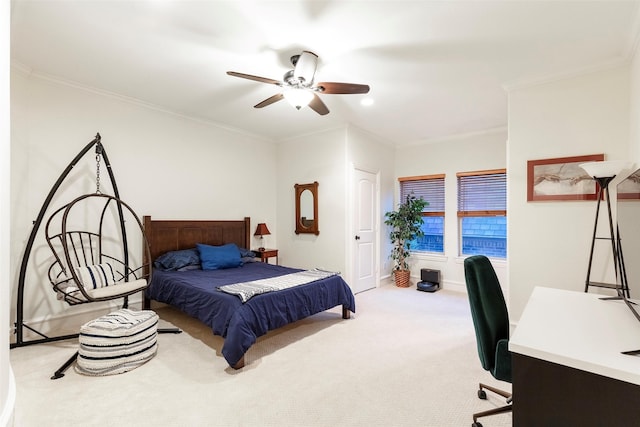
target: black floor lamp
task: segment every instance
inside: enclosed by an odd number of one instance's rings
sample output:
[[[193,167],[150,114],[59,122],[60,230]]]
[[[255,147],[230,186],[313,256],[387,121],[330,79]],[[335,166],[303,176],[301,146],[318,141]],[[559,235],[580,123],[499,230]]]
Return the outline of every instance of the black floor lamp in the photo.
[[[623,285],[591,281],[591,274],[595,244],[596,240],[609,240],[611,244],[615,274],[618,278],[618,253],[615,238],[612,213],[611,208],[609,186],[610,182],[621,172],[632,168],[632,163],[625,161],[601,161],[585,163],[580,165],[597,183],[597,204],[587,273],[585,284],[585,292],[588,292],[589,287],[596,287],[613,289],[617,290],[618,296],[622,296],[622,292],[629,298],[629,290],[624,282]],[[608,217],[609,233],[609,237],[598,237],[597,234],[600,206],[603,194],[604,193],[606,200]]]

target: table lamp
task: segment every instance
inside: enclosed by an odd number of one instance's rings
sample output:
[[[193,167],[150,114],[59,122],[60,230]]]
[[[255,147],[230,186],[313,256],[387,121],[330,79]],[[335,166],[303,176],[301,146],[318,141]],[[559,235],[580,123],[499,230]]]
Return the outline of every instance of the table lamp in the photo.
[[[268,226],[264,223],[259,223],[254,234],[256,236],[260,236],[260,246],[258,249],[259,251],[263,251],[266,249],[263,245],[263,236],[265,235],[269,235],[271,234],[267,227]]]

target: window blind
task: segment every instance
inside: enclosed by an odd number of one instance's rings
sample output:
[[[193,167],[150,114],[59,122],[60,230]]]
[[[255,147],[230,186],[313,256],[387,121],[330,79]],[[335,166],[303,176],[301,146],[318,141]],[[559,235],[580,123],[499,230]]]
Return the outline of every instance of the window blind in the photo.
[[[445,174],[441,175],[435,175],[416,177],[411,177],[399,178],[400,184],[400,193],[401,201],[404,201],[408,195],[413,193],[415,197],[422,198],[429,203],[422,212],[428,215],[444,215],[445,207],[445,189],[444,182]]]
[[[507,206],[506,195],[506,170],[495,170],[493,171],[486,171],[462,173],[457,174],[458,190],[458,216],[502,216],[506,215]]]

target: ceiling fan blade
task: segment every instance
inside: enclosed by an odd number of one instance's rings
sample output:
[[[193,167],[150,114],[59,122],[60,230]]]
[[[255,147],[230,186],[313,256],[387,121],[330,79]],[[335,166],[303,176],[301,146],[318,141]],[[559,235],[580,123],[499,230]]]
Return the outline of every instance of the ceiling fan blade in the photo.
[[[325,115],[329,113],[329,111],[327,107],[324,103],[316,93],[313,93],[314,96],[308,106],[316,112],[321,115]]]
[[[282,85],[282,82],[277,80],[267,78],[263,77],[257,76],[241,73],[230,71],[227,72],[228,75],[242,78],[256,81],[264,83],[272,84],[280,86]]]
[[[264,107],[272,104],[283,99],[284,97],[282,93],[277,93],[279,94],[274,95],[255,105],[254,108],[262,108]]]
[[[311,85],[313,81],[317,66],[318,56],[312,52],[308,51],[303,51],[298,57],[295,64],[294,73],[294,77],[307,85]]]
[[[368,93],[370,89],[368,85],[356,84],[349,83],[327,82],[323,82],[316,85],[321,93],[330,94],[364,94]]]

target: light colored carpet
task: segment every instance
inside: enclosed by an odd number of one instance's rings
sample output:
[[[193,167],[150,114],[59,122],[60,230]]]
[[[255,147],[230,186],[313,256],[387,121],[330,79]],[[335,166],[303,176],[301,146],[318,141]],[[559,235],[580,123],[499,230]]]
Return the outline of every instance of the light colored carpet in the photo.
[[[356,295],[357,313],[349,320],[342,320],[338,307],[262,336],[246,355],[246,367],[237,371],[229,368],[221,354],[223,340],[199,322],[170,308],[158,309],[164,326],[177,325],[185,331],[181,335],[159,334],[159,352],[150,362],[127,373],[105,377],[89,377],[77,374],[71,366],[63,379],[49,380],[50,376],[77,348],[77,340],[17,348],[10,351],[11,363],[16,377],[17,395],[15,427],[70,426],[352,426],[356,427],[391,426],[471,426],[472,413],[503,405],[504,401],[490,392],[486,402],[477,398],[477,383],[481,381],[509,391],[511,385],[496,381],[480,367],[466,295],[446,290],[428,293],[386,285],[379,288]],[[481,419],[485,427],[512,426],[511,413]]]

